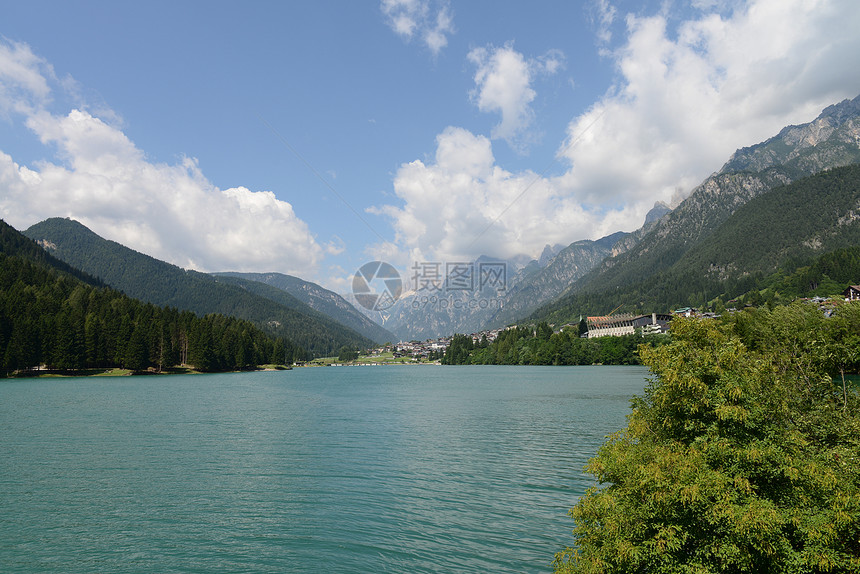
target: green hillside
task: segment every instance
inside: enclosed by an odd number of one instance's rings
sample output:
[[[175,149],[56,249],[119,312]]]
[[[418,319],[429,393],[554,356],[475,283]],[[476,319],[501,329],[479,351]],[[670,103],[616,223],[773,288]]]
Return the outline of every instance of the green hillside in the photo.
[[[641,280],[598,291],[583,291],[564,298],[535,316],[564,322],[583,314],[602,314],[620,305],[628,310],[664,310],[687,305],[701,306],[718,297],[725,302],[744,293],[770,288],[784,298],[814,293],[828,270],[836,266],[846,268],[854,253],[850,248],[860,246],[860,164],[834,169],[775,188],[748,201],[706,238],[689,249],[670,266]],[[839,279],[858,282],[860,278],[841,273]]]
[[[601,298],[608,297],[606,312],[620,304],[634,306],[639,303],[652,303],[642,298],[640,286],[645,278],[660,282],[661,274],[672,268],[692,247],[705,240],[743,204],[760,194],[792,179],[780,168],[770,168],[766,172],[721,174],[711,177],[695,191],[677,208],[665,217],[660,224],[631,249],[617,256],[605,260],[569,289],[565,299],[571,300],[578,295]],[[664,300],[671,301],[677,296],[686,297],[687,287],[681,286],[681,293],[675,293],[670,286],[662,285],[673,292],[665,294]],[[623,294],[631,295],[636,294],[640,299],[622,299],[614,296]],[[558,309],[558,302],[551,306]]]
[[[756,274],[773,272],[774,261],[780,261],[779,266],[792,265],[791,246],[765,256],[770,239],[767,235],[772,223],[765,215],[752,223],[753,229],[734,229],[723,233],[736,237],[738,244],[733,244],[725,238],[711,244],[711,236],[748,202],[776,188],[831,169],[860,163],[860,101],[859,97],[827,107],[814,121],[784,128],[775,136],[759,144],[737,150],[721,169],[691,191],[689,196],[625,251],[606,259],[584,276],[570,285],[555,301],[533,313],[532,318],[572,318],[577,310],[593,314],[608,312],[617,307],[629,310],[655,306],[659,309],[701,302],[716,292],[735,293],[755,288],[764,277]],[[794,250],[797,256],[810,258],[818,255],[835,244],[818,243],[827,239],[810,236],[794,243],[809,241],[810,251]],[[708,259],[708,269],[703,269],[696,257]],[[809,198],[812,210],[818,207],[814,198]],[[751,264],[749,259],[762,257],[761,261]],[[745,258],[747,263],[736,263],[735,258]],[[789,218],[796,217],[800,210],[795,209]],[[641,230],[630,235],[636,240]]]
[[[95,286],[105,286],[100,280],[54,257],[43,248],[14,228],[0,219],[0,252],[18,257],[53,268],[56,272],[74,277],[85,283]]]
[[[110,288],[94,286],[75,277],[66,263],[57,261],[38,246],[0,220],[0,375],[24,371],[43,365],[51,369],[78,371],[82,369],[116,367],[139,371],[152,368],[160,371],[179,364],[192,365],[200,370],[213,371],[245,369],[264,363],[290,361],[303,358],[303,352],[284,340],[276,341],[246,321],[220,315],[212,315],[201,318],[192,313],[140,302]]]
[[[216,313],[246,319],[276,337],[285,337],[314,356],[327,355],[345,346],[363,348],[372,346],[375,342],[322,315],[287,294],[277,303],[229,281],[222,280],[207,274],[182,269],[102,238],[78,222],[69,219],[51,218],[29,228],[24,233],[33,240],[50,242],[54,256],[97,277],[105,283],[135,298],[158,305],[174,307],[201,315]]]
[[[742,207],[707,240],[693,248],[679,261],[670,274],[678,280],[701,274],[703,288],[727,286],[750,275],[756,276],[767,275],[787,266],[791,268],[811,261],[819,256],[841,248],[860,245],[860,164],[841,168],[836,168],[773,190],[754,199]]]
[[[379,343],[390,342],[397,339],[394,335],[358,311],[341,296],[314,283],[292,276],[280,273],[251,273],[226,272],[212,274],[220,278],[232,278],[236,284],[279,303],[281,298],[278,292],[289,294],[291,299],[296,299],[318,312],[370,339]]]

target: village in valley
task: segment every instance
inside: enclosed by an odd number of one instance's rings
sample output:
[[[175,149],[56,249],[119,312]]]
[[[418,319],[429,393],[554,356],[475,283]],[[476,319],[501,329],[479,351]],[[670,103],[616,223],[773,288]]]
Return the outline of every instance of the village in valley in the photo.
[[[550,325],[555,333],[565,330],[577,331],[581,338],[591,338],[639,334],[643,337],[669,333],[671,320],[675,317],[718,318],[721,314],[690,307],[683,307],[667,313],[640,314],[611,312],[607,315],[585,317],[578,323],[568,323],[557,327]],[[309,362],[309,366],[376,366],[392,364],[441,364],[441,360],[452,341],[453,335],[434,339],[403,341],[386,344],[362,351],[356,358],[344,357],[319,359]],[[860,285],[850,285],[840,295],[828,298],[819,296],[803,299],[807,303],[816,304],[828,317],[836,306],[845,302],[860,301]],[[519,328],[518,324],[468,334],[476,346],[489,344],[496,340],[503,331]],[[737,312],[735,307],[726,309],[727,314]]]

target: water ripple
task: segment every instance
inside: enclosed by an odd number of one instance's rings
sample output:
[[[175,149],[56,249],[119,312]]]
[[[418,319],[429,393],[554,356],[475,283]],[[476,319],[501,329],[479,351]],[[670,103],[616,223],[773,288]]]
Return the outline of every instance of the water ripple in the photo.
[[[565,513],[592,482],[580,471],[607,435],[623,426],[630,397],[645,387],[645,370],[637,368],[394,367],[375,369],[326,368],[281,372],[182,377],[10,381],[0,384],[0,560],[4,572],[198,572],[202,573],[237,572],[547,572],[554,553],[569,542],[571,524]]]

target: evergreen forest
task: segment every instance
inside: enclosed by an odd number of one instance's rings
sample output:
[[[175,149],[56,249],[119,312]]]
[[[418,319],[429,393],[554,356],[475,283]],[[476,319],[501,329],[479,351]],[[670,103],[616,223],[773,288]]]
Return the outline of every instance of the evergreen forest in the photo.
[[[556,332],[545,322],[540,322],[535,325],[518,326],[501,331],[495,340],[489,342],[484,338],[476,343],[469,335],[458,334],[454,335],[441,360],[442,364],[455,365],[475,364],[496,365],[635,365],[640,364],[639,349],[641,345],[657,346],[667,342],[667,335],[647,335],[635,334],[610,337],[586,338],[580,337],[587,327],[582,320],[578,328],[568,327]]]
[[[374,342],[310,307],[285,291],[262,283],[186,270],[138,252],[99,236],[77,221],[60,218],[51,218],[32,226],[23,233],[35,241],[42,241],[51,248],[51,255],[98,278],[106,284],[142,301],[189,311],[202,316],[214,313],[245,319],[275,338],[285,338],[314,356],[329,356],[345,345],[363,348],[372,346]]]
[[[283,364],[306,358],[306,352],[285,339],[274,339],[247,321],[216,314],[201,317],[190,312],[141,302],[112,289],[56,260],[4,223],[0,222],[0,371],[3,375],[24,374],[40,366],[55,370],[72,372],[100,368],[122,368],[134,371],[162,371],[178,365],[187,365],[201,371],[219,371],[245,369],[268,363]]]

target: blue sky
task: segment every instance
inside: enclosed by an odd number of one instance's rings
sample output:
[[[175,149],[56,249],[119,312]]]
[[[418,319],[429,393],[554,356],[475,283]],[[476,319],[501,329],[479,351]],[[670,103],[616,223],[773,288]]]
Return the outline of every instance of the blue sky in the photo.
[[[0,2],[0,217],[20,229],[51,216],[75,217],[102,235],[181,266],[205,270],[278,271],[298,275],[346,293],[355,270],[368,260],[383,259],[405,269],[414,261],[461,261],[480,256],[538,255],[545,244],[561,244],[639,227],[655,201],[676,202],[726,161],[733,150],[768,138],[786,124],[808,122],[825,106],[860,94],[860,13],[852,0],[753,0],[532,2],[391,0],[358,2],[33,2]]]

